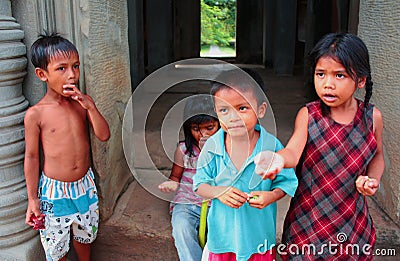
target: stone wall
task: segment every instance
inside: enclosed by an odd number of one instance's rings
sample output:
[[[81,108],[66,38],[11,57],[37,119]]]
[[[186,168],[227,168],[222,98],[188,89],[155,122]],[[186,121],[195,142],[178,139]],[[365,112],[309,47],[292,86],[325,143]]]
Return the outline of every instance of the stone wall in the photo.
[[[127,30],[128,26],[127,9],[127,1],[87,0],[62,1],[56,0],[38,1],[34,0],[13,0],[12,5],[14,16],[21,25],[25,33],[24,41],[28,49],[43,30],[56,31],[70,40],[76,45],[80,54],[81,66],[81,72],[80,89],[93,97],[100,112],[104,115],[110,126],[111,136],[110,140],[105,143],[98,141],[91,131],[93,168],[95,172],[99,191],[101,216],[103,220],[109,218],[119,197],[133,178],[125,161],[122,146],[122,133],[121,128],[125,105],[131,94],[128,39]],[[23,85],[24,93],[31,105],[37,103],[44,94],[46,89],[44,85],[35,78],[33,66],[29,63],[27,76]]]
[[[130,173],[124,157],[122,145],[122,121],[126,103],[130,97],[131,91],[129,53],[127,29],[128,24],[127,11],[127,1],[81,1],[88,4],[83,10],[81,27],[85,58],[85,80],[87,93],[93,97],[100,111],[105,115],[110,127],[111,137],[106,145],[92,138],[93,163],[99,178],[98,182],[100,190],[102,218],[106,219],[111,215],[118,198],[133,177]]]
[[[358,35],[365,41],[370,53],[370,58],[374,88],[373,95],[371,100],[383,114],[384,124],[383,138],[386,162],[386,170],[382,179],[381,186],[378,194],[376,198],[380,204],[393,220],[398,223],[400,222],[400,144],[400,132],[399,128],[400,124],[400,105],[399,101],[400,93],[400,81],[398,77],[398,71],[400,67],[400,36],[399,32],[400,24],[400,2],[396,1],[381,1],[361,0],[360,5]]]
[[[36,13],[37,9],[35,3],[37,1],[30,0],[26,1],[22,0],[11,0],[12,8],[12,12],[17,21],[21,26],[25,34],[23,41],[27,48],[27,56],[30,57],[30,53],[29,49],[32,44],[37,38],[39,34],[39,17]],[[35,76],[34,72],[34,68],[32,64],[28,58],[27,70],[27,74],[24,81],[23,87],[23,91],[24,95],[31,105],[36,104],[44,95],[46,91],[45,85]]]

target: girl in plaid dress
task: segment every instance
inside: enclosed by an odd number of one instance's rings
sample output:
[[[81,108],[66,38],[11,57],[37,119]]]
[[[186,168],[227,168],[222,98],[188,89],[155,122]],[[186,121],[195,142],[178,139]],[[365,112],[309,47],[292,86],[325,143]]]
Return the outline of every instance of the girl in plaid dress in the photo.
[[[368,51],[361,39],[353,34],[336,34],[325,35],[316,45],[309,56],[313,71],[314,86],[319,99],[300,109],[296,118],[294,132],[285,149],[275,154],[271,152],[263,152],[259,155],[261,163],[273,159],[277,166],[274,170],[259,169],[259,173],[266,178],[273,179],[276,172],[283,167],[287,168],[297,166],[299,185],[295,195],[292,199],[284,224],[282,242],[288,247],[281,252],[283,260],[373,260],[372,252],[376,237],[372,219],[369,214],[365,196],[372,196],[377,192],[384,167],[382,136],[383,123],[380,111],[369,102],[372,92],[372,84]],[[355,90],[365,88],[366,92],[364,102],[354,97]]]

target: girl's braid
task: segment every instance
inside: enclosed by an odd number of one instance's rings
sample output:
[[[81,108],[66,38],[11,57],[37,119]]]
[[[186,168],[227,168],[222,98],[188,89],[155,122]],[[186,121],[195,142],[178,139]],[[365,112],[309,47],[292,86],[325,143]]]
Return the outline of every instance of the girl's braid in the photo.
[[[370,75],[368,75],[366,79],[365,90],[366,91],[364,99],[363,117],[363,123],[366,128],[367,128],[367,109],[369,102],[370,99],[372,95],[373,83]]]
[[[373,84],[372,79],[371,81],[371,76],[368,76],[366,80],[366,82],[365,91],[366,91],[364,99],[364,107],[365,109],[368,105],[371,97],[372,96]]]

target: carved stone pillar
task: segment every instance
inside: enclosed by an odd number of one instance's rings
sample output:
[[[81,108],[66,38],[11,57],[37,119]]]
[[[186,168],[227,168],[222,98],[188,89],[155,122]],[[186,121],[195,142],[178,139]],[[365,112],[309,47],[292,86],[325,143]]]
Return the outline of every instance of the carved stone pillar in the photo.
[[[21,29],[20,26],[12,16],[10,0],[0,0],[0,113],[0,260],[36,260],[43,259],[43,256],[37,231],[33,230],[25,224],[25,213],[27,205],[27,197],[23,167],[24,153],[24,129],[23,120],[28,103],[22,93],[22,85],[23,79],[26,74],[27,59],[26,56],[26,47],[21,41],[24,37],[24,33]]]

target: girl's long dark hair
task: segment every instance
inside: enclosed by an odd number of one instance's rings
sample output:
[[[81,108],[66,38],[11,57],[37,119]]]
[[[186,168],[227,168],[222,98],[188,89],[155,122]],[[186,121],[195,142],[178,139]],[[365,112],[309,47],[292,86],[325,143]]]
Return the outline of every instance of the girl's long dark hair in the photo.
[[[192,125],[196,125],[198,126],[203,123],[218,121],[218,119],[214,110],[213,105],[212,97],[209,95],[197,95],[189,98],[188,99],[185,105],[184,112],[184,119],[183,128],[185,145],[189,156],[194,156],[193,146],[197,146],[198,148],[198,143],[193,136],[191,130]]]
[[[364,99],[364,111],[367,106],[372,95],[372,88],[373,84],[371,74],[368,49],[362,40],[355,35],[348,33],[330,33],[321,38],[319,41],[311,51],[308,57],[308,61],[311,68],[312,75],[311,79],[314,79],[315,68],[318,61],[321,57],[330,57],[344,66],[346,71],[355,82],[357,85],[363,77],[366,77],[366,82],[365,87],[366,93]],[[328,106],[321,102],[323,116],[326,116],[330,114],[330,110]]]

